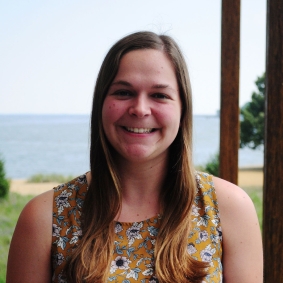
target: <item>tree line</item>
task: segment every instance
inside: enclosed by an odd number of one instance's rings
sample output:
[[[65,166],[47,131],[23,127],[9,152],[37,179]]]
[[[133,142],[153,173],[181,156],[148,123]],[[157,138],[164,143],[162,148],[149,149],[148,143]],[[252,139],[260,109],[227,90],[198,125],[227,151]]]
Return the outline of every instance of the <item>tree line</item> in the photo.
[[[259,148],[264,145],[264,126],[265,94],[265,73],[256,79],[255,83],[258,91],[253,92],[251,96],[251,101],[248,102],[240,108],[240,148],[248,147],[254,150]],[[219,152],[212,156],[211,159],[204,166],[200,166],[200,170],[207,172],[215,176],[219,176]]]
[[[258,77],[255,83],[257,87],[257,91],[252,93],[251,101],[246,103],[240,110],[241,115],[240,122],[240,148],[248,147],[252,149],[256,149],[263,145],[264,145],[264,126],[265,94],[265,72],[262,76]]]

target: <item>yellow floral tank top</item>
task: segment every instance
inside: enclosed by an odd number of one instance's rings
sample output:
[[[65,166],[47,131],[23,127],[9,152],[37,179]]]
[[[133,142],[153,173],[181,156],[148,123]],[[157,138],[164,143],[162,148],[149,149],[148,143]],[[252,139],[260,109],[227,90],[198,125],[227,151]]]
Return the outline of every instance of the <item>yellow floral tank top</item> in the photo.
[[[120,283],[129,283],[133,282],[148,283],[154,283],[158,282],[154,270],[154,250],[156,238],[162,217],[159,215],[140,222],[128,223],[115,222],[115,237],[113,254],[107,282]],[[197,172],[196,177],[198,190],[194,202],[192,209],[192,229],[188,237],[188,243],[187,248],[188,252],[195,260],[210,262],[209,273],[203,282],[222,282],[222,235],[216,195],[211,175]],[[73,248],[77,244],[81,237],[80,218],[84,199],[88,188],[85,174],[65,184],[60,185],[54,189],[53,216],[52,253],[52,261],[53,273],[52,282],[61,283],[67,283],[66,277],[64,273],[64,268]]]

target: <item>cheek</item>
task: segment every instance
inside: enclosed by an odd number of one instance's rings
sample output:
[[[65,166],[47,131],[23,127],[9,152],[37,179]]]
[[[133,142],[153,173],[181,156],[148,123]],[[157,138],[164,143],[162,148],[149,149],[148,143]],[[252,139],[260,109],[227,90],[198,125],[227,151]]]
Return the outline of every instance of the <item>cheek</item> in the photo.
[[[115,116],[116,116],[119,110],[115,103],[114,102],[110,102],[106,100],[105,101],[103,105],[102,112],[102,121],[104,126],[110,122],[115,120]]]
[[[176,107],[169,107],[167,108],[154,111],[154,115],[158,120],[161,124],[164,124],[164,126],[175,127],[176,125],[179,127],[181,119],[181,115],[180,110],[175,108]]]

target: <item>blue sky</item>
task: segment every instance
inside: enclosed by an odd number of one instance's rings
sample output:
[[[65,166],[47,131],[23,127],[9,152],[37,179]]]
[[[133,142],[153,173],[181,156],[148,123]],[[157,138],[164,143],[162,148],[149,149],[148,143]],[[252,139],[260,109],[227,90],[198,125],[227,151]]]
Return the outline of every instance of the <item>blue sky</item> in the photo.
[[[0,75],[0,114],[90,114],[92,95],[97,73],[105,55],[113,43],[129,33],[142,30],[149,30],[170,35],[178,42],[186,58],[192,82],[194,109],[194,114],[215,114],[220,106],[220,63],[221,29],[221,0],[202,0],[198,1],[186,0],[179,1],[159,0],[146,0],[142,1],[128,0],[87,0],[83,1],[63,0],[35,1],[8,0],[0,2],[0,50],[1,54]],[[250,100],[251,94],[255,89],[254,81],[265,71],[266,5],[266,0],[241,0],[240,106]]]

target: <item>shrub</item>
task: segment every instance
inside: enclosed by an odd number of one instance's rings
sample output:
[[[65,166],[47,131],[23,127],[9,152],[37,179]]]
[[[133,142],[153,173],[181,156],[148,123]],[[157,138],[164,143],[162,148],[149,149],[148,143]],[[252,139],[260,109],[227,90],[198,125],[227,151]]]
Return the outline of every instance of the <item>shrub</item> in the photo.
[[[4,162],[2,158],[0,158],[0,198],[6,198],[8,196],[10,184],[7,178],[6,177],[4,166]]]
[[[58,174],[36,174],[29,177],[27,181],[30,183],[41,183],[52,182],[61,183],[65,183],[75,178],[75,177],[71,175],[67,176],[65,176]]]
[[[198,169],[201,171],[203,171],[213,175],[217,177],[219,176],[219,153],[217,153],[211,157],[207,163],[203,166],[199,166]]]

